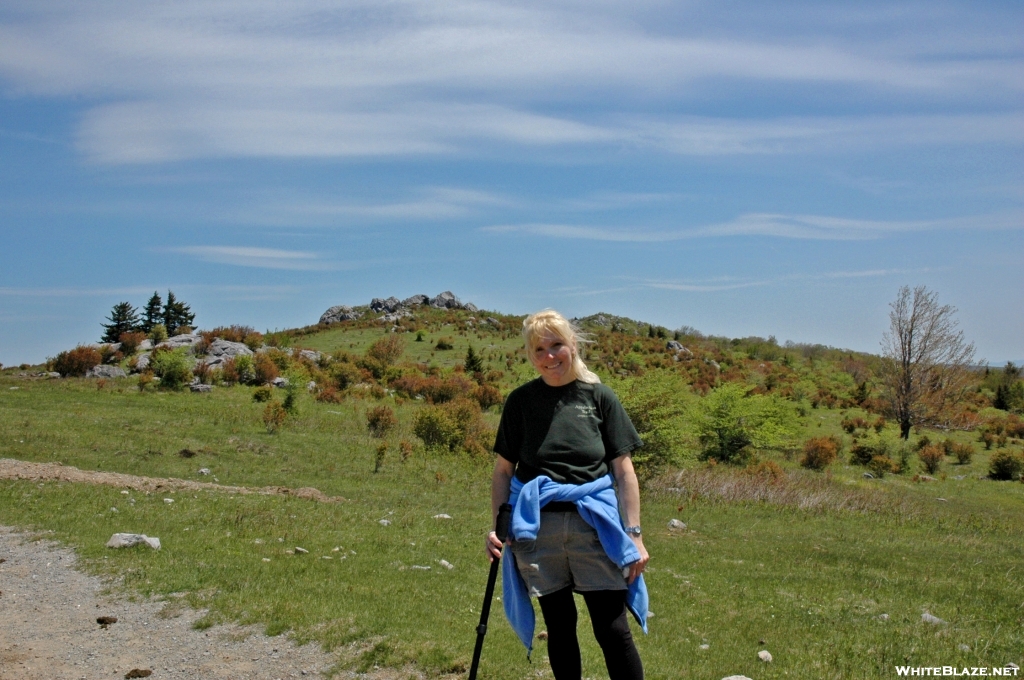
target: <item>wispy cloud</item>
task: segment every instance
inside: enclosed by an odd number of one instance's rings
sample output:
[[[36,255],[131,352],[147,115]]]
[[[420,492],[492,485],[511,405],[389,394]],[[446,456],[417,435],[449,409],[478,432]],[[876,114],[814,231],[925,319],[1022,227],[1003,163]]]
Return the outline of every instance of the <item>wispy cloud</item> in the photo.
[[[189,255],[206,262],[247,267],[293,270],[321,270],[338,269],[339,265],[321,260],[316,253],[305,251],[297,251],[252,247],[228,246],[188,246],[186,247],[168,248],[166,252],[175,252]]]
[[[494,233],[524,233],[558,238],[621,242],[649,243],[666,242],[698,238],[738,236],[765,236],[796,239],[835,240],[856,240],[880,238],[894,233],[936,230],[963,230],[1024,229],[1024,214],[1016,213],[972,216],[937,220],[918,220],[904,221],[868,220],[810,215],[788,215],[751,213],[740,216],[728,222],[669,230],[658,230],[639,225],[632,227],[611,227],[561,224],[526,224],[483,226],[482,231]]]

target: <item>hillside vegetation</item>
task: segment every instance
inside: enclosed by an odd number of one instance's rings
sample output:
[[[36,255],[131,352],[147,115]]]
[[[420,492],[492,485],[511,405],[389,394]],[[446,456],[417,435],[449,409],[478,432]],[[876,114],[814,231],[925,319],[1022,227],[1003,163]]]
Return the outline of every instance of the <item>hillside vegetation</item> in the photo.
[[[34,366],[0,371],[0,457],[98,470],[249,486],[315,487],[340,502],[207,492],[158,494],[60,482],[0,481],[0,513],[4,524],[48,530],[77,549],[91,569],[120,577],[128,590],[157,598],[177,593],[210,612],[200,625],[233,619],[344,651],[341,667],[393,666],[428,675],[463,673],[469,664],[487,567],[481,546],[489,514],[490,449],[504,394],[535,376],[520,346],[521,318],[492,312],[424,307],[381,323],[377,315],[268,334],[237,326],[201,332],[187,346],[142,350],[124,345],[86,348],[132,375],[124,378],[54,378]],[[638,639],[649,678],[720,677],[739,673],[753,678],[892,677],[896,665],[1024,666],[1024,484],[1020,483],[1024,424],[997,396],[1011,394],[1020,377],[979,369],[975,386],[948,429],[916,431],[905,443],[887,416],[877,380],[878,357],[815,345],[780,345],[771,338],[725,339],[599,314],[579,321],[590,336],[587,363],[619,394],[648,445],[636,453],[643,480],[645,541],[650,552],[651,633]],[[496,607],[485,645],[482,678],[551,677],[538,639],[532,666]],[[118,530],[161,537],[162,551],[111,551],[102,546]],[[219,338],[250,349],[216,362],[195,364]],[[585,674],[603,678],[600,649],[583,635]],[[771,665],[757,660],[760,648],[773,652]],[[922,622],[924,611],[946,623]],[[190,391],[194,379],[211,391]]]

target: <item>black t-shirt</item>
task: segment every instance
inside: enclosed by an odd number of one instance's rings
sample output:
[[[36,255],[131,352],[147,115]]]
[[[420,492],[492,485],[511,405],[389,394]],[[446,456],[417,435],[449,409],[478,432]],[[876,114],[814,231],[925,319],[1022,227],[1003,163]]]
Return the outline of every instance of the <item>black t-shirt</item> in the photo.
[[[551,387],[538,378],[514,390],[506,400],[494,447],[495,452],[516,465],[516,478],[525,483],[542,474],[560,483],[582,484],[596,480],[609,472],[610,461],[641,446],[642,442],[621,404],[612,390],[604,384],[590,384],[577,381],[561,387]]]

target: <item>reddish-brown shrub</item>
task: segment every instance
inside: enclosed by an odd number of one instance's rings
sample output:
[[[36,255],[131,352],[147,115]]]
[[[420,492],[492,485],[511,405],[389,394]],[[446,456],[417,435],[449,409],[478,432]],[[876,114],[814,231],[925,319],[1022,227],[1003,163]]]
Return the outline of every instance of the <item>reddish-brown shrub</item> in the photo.
[[[966,465],[970,463],[975,451],[973,446],[968,443],[953,443],[951,449],[951,455],[955,456],[959,465]]]
[[[367,429],[374,437],[384,437],[397,425],[397,420],[392,409],[384,405],[369,408],[366,415],[367,419]]]
[[[235,384],[241,381],[237,368],[236,362],[234,357],[230,357],[221,365],[221,369],[223,381],[229,384]]]
[[[341,403],[343,400],[343,396],[334,386],[326,385],[316,392],[314,397],[316,401],[324,403]]]
[[[803,448],[803,456],[800,462],[801,466],[808,469],[821,470],[825,468],[837,458],[842,443],[835,436],[812,438],[806,441]]]
[[[877,420],[871,425],[875,429],[876,433],[881,433],[885,426],[886,426],[887,422],[885,418],[880,415]]]
[[[367,349],[366,356],[374,363],[382,367],[386,367],[394,365],[404,352],[405,348],[404,340],[398,334],[389,334],[386,336],[382,337],[377,340]]]
[[[492,385],[488,384],[480,384],[473,392],[473,397],[479,404],[481,409],[485,410],[493,406],[499,405],[503,403],[504,399],[500,390]]]
[[[858,417],[851,418],[847,417],[841,421],[841,426],[846,432],[851,434],[858,429],[868,429],[869,425],[865,419]],[[884,425],[884,419],[883,421],[883,427]]]
[[[925,469],[928,473],[933,475],[937,473],[940,467],[942,461],[945,455],[945,451],[942,447],[934,445],[930,445],[923,448],[917,453]]]
[[[208,364],[201,360],[195,364],[192,370],[194,376],[199,379],[200,382],[204,384],[210,384],[212,370]]]
[[[406,440],[402,440],[399,445],[400,453],[401,458],[403,462],[407,460],[412,455],[414,448],[412,443]]]
[[[750,464],[743,470],[744,474],[766,480],[772,482],[777,482],[781,480],[785,477],[785,473],[779,464],[771,460],[767,460]]]
[[[419,396],[434,404],[441,404],[452,400],[460,396],[470,396],[474,397],[475,383],[461,375],[455,375],[443,380],[435,376],[429,376],[423,377],[411,375],[407,375],[399,378],[391,383],[391,387],[400,393],[411,398]]]
[[[258,384],[267,384],[279,377],[279,372],[277,364],[266,354],[262,353],[254,355],[255,382]]]
[[[59,353],[53,361],[53,370],[59,373],[64,377],[82,377],[92,368],[102,363],[102,356],[98,350],[92,347],[80,346],[72,350]]]
[[[118,340],[121,345],[121,350],[125,356],[134,354],[137,350],[139,346],[147,337],[145,333],[139,332],[125,332],[120,335]]]
[[[245,338],[250,335],[255,333],[254,328],[247,326],[234,325],[225,327],[223,326],[201,333],[204,337],[208,335],[212,338],[219,338],[233,342],[244,342]]]
[[[263,345],[263,335],[258,332],[251,332],[245,336],[242,341],[249,349],[255,352]]]

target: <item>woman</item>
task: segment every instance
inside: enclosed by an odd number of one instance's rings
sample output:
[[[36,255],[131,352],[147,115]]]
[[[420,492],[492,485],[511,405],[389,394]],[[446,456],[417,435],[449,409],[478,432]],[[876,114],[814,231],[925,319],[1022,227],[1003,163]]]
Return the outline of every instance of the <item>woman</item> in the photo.
[[[522,327],[527,353],[540,377],[514,390],[506,401],[495,444],[496,460],[492,478],[492,520],[503,502],[514,506],[509,543],[512,554],[503,566],[504,605],[510,621],[528,650],[532,645],[533,611],[526,593],[538,598],[548,632],[548,657],[556,680],[579,680],[581,674],[580,652],[576,632],[577,613],[573,591],[583,594],[611,680],[642,680],[643,668],[628,625],[627,607],[645,628],[647,596],[641,575],[649,559],[640,531],[639,488],[629,453],[643,444],[614,393],[584,363],[579,355],[580,334],[562,315],[550,309],[528,316]],[[493,531],[486,538],[490,560],[501,556],[502,544]]]

